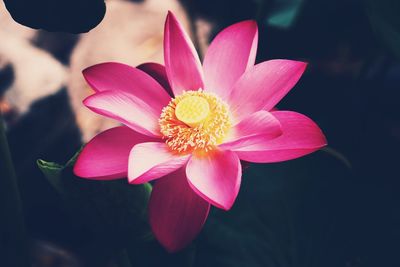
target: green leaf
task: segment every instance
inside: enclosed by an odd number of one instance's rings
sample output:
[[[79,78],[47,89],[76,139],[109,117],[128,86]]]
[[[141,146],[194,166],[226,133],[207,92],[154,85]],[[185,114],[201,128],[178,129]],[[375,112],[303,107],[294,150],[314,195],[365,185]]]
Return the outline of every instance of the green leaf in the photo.
[[[366,0],[367,8],[367,13],[371,24],[374,31],[380,40],[400,59],[400,18],[399,14],[400,6],[400,1],[394,0]]]
[[[291,27],[296,20],[305,0],[275,0],[271,6],[271,11],[267,17],[266,23],[271,26],[285,29]]]
[[[45,175],[48,179],[52,178],[56,179],[57,177],[58,179],[61,174],[61,172],[64,168],[64,166],[57,163],[51,162],[47,162],[43,160],[40,159],[36,161],[40,169]]]
[[[76,154],[65,166],[57,163],[38,160],[37,164],[50,183],[60,195],[75,227],[81,231],[88,234],[81,238],[88,239],[81,249],[98,258],[106,258],[111,256],[115,252],[119,251],[132,242],[136,242],[149,240],[152,236],[147,221],[147,204],[151,191],[151,184],[135,185],[130,185],[126,179],[107,181],[102,181],[90,180],[77,177],[73,174],[72,169],[74,163],[77,156]]]
[[[64,168],[64,166],[57,163],[51,162],[47,162],[43,160],[40,159],[36,161],[39,168],[53,187],[60,193],[63,191],[62,184],[60,180],[61,173]]]

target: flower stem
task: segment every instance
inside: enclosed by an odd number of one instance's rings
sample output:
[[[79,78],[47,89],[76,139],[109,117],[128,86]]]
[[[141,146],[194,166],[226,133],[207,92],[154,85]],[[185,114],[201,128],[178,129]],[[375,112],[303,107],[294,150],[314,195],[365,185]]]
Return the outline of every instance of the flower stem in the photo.
[[[24,223],[24,219],[17,181],[5,133],[5,129],[3,119],[0,112],[0,265],[8,266],[23,267],[29,266],[27,242]]]

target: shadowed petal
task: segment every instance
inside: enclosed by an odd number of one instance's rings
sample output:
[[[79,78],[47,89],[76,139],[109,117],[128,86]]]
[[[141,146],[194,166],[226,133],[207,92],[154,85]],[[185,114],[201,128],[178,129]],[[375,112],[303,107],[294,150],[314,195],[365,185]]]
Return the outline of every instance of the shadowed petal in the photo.
[[[304,115],[295,112],[287,111],[275,111],[271,113],[281,122],[283,135],[271,140],[266,139],[264,140],[260,139],[258,143],[253,142],[247,144],[243,143],[236,147],[231,147],[232,150],[238,155],[240,159],[252,162],[265,163],[274,162],[278,162],[297,158],[313,152],[327,145],[326,138],[318,126],[310,119]]]
[[[169,12],[166,20],[164,34],[164,57],[166,70],[169,82],[175,95],[179,95],[185,90],[197,90],[200,88],[204,88],[203,84],[201,64],[197,53],[193,44],[188,36],[184,31],[182,27],[173,14]]]
[[[74,174],[80,177],[98,180],[107,180],[127,177],[128,165],[128,160],[129,154],[133,146],[139,143],[144,142],[153,141],[154,139],[140,134],[125,126],[120,126],[105,131],[99,134],[86,144],[81,153],[80,153],[74,166]]]
[[[229,100],[232,113],[238,120],[247,115],[263,109],[266,110],[270,110],[290,91],[300,78],[304,71],[307,63],[297,61],[285,60],[269,60],[256,65],[243,75],[234,86]]]
[[[228,211],[232,206],[236,198],[239,191],[241,179],[241,168],[240,161],[234,152],[228,151],[213,151],[215,152],[199,156],[192,156],[189,161],[186,168],[186,173],[189,183],[193,190],[210,203],[217,207]]]
[[[147,63],[144,63],[136,67],[139,69],[143,71],[149,75],[159,83],[167,92],[172,98],[173,94],[173,93],[168,81],[168,79],[165,68],[163,65],[156,63],[151,62]]]
[[[161,111],[148,104],[136,97],[122,91],[103,91],[87,97],[83,102],[88,108],[97,113],[116,120],[122,123],[136,131],[149,136],[160,136],[158,121]]]
[[[223,99],[227,99],[229,96],[234,84],[246,70],[250,68],[254,65],[256,56],[258,37],[258,30],[256,22],[250,20],[237,23],[228,27],[222,31],[214,38],[207,51],[203,62],[205,90],[213,92]]]
[[[129,182],[135,184],[141,184],[164,176],[178,169],[187,162],[189,155],[177,155],[172,153],[164,142],[151,142],[145,143],[138,144],[132,148],[129,158],[128,177]]]
[[[163,178],[156,181],[152,191],[149,203],[149,219],[152,230],[158,241],[170,252],[176,252],[187,246],[199,233],[207,218],[210,206],[210,204],[197,195],[188,185],[185,173],[184,168],[181,169]]]
[[[120,90],[134,95],[155,108],[160,110],[169,103],[171,98],[158,82],[149,75],[143,71],[121,63],[109,62],[95,65],[88,68],[83,71],[83,75],[88,83],[95,91],[99,92],[109,90]]]
[[[281,125],[278,119],[275,118],[270,112],[262,110],[254,113],[246,117],[240,122],[234,126],[232,128],[231,132],[223,144],[219,146],[222,149],[228,149],[239,145],[243,142],[252,142],[250,141],[259,138],[266,139],[272,139],[277,137],[282,134]]]

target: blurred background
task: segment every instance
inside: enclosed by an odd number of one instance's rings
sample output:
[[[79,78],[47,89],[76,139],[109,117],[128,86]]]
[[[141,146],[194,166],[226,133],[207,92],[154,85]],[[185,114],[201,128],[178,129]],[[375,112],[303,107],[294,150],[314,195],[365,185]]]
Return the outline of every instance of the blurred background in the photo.
[[[231,266],[327,267],[400,266],[400,155],[400,1],[392,0],[177,0],[107,0],[105,18],[88,33],[77,34],[76,30],[34,29],[15,23],[4,4],[0,2],[0,108],[3,115],[10,148],[16,170],[27,232],[30,258],[37,267],[93,266],[97,267],[158,266]],[[202,233],[190,247],[177,254],[167,254],[150,235],[145,217],[146,197],[138,199],[138,195],[145,194],[145,189],[127,185],[125,181],[101,182],[81,180],[72,176],[70,167],[42,161],[38,165],[53,172],[45,176],[36,163],[39,158],[65,165],[87,140],[116,123],[88,112],[80,102],[92,92],[82,78],[81,69],[105,61],[119,61],[135,66],[148,61],[163,63],[162,48],[163,26],[167,10],[172,10],[190,34],[200,54],[204,54],[210,41],[222,28],[244,19],[255,19],[260,29],[257,62],[278,58],[309,61],[308,68],[298,84],[279,105],[279,109],[294,110],[313,118],[327,136],[330,147],[300,159],[276,164],[245,164],[243,187],[233,209],[228,212],[213,209]],[[65,17],[79,20],[80,15],[72,12]],[[29,15],[42,11],[39,4]],[[84,19],[89,18],[95,10],[90,8]]]

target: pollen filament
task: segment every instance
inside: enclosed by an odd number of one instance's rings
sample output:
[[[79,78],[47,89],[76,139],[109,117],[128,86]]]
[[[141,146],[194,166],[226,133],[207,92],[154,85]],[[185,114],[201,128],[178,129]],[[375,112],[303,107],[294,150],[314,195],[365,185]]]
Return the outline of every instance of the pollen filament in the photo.
[[[214,149],[217,145],[221,143],[231,127],[231,122],[228,105],[214,94],[200,90],[196,91],[187,91],[171,100],[169,104],[163,108],[159,121],[160,126],[160,130],[166,143],[170,149],[178,153],[203,152],[207,152]]]

